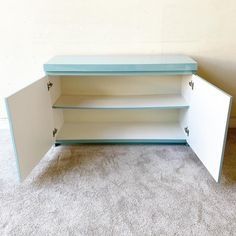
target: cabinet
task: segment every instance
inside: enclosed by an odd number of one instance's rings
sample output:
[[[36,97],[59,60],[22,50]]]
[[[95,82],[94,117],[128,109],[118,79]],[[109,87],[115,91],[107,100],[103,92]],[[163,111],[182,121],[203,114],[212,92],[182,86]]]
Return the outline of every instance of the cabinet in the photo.
[[[232,97],[196,75],[197,63],[189,57],[181,55],[137,55],[129,56],[56,56],[44,65],[46,76],[14,94],[6,98],[6,102],[20,179],[23,180],[31,171],[53,144],[112,143],[153,143],[184,144],[188,143],[216,181],[220,179]]]

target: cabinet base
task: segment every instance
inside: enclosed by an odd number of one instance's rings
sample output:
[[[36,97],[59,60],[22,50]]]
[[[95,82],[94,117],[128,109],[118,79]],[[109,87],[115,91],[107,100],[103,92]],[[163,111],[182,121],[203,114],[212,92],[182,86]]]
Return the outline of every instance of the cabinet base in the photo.
[[[63,145],[67,145],[84,144],[187,144],[186,140],[57,140],[55,144],[55,146]]]

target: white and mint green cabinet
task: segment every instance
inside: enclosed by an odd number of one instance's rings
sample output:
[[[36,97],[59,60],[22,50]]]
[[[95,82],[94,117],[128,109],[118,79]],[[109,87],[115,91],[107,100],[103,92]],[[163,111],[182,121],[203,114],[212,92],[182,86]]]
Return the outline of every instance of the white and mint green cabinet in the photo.
[[[146,55],[139,56],[56,56],[44,65],[46,76],[7,98],[6,100],[19,173],[21,181],[27,176],[53,144],[109,143],[153,143],[158,144],[165,143],[183,144],[188,143],[216,181],[220,180],[231,103],[232,97],[196,75],[197,63],[192,59],[186,56],[176,55]]]

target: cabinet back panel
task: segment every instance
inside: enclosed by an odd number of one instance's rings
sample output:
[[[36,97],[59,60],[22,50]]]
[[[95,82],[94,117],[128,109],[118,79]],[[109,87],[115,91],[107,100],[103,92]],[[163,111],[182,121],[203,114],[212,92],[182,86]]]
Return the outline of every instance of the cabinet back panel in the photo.
[[[181,93],[181,84],[182,76],[119,76],[112,76],[100,77],[92,76],[94,77],[82,76],[69,77],[63,76],[61,78],[61,89],[63,95],[133,95],[156,94],[177,94]]]
[[[117,109],[119,110],[106,110],[100,109],[98,110],[85,109],[81,110],[64,110],[64,121],[67,122],[179,122],[179,109],[162,110],[164,109],[158,110],[154,109],[146,110],[139,109],[131,110]]]

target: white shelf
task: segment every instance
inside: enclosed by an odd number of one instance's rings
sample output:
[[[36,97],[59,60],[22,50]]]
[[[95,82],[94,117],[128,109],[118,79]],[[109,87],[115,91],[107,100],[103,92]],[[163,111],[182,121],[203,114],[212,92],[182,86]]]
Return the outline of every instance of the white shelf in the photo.
[[[124,142],[153,142],[157,141],[169,143],[173,142],[185,142],[186,137],[183,131],[178,123],[162,123],[152,122],[148,123],[144,122],[107,122],[109,123],[101,122],[88,122],[86,123],[65,123],[57,135],[56,142],[62,143],[65,142],[73,143],[73,141],[98,142],[110,142],[114,141],[119,142],[119,141]]]
[[[57,100],[53,106],[53,108],[72,109],[136,109],[141,108],[139,109],[146,108],[187,108],[188,104],[181,95],[172,95],[121,95],[117,96],[99,95],[89,95],[71,96],[67,96],[63,95]]]

